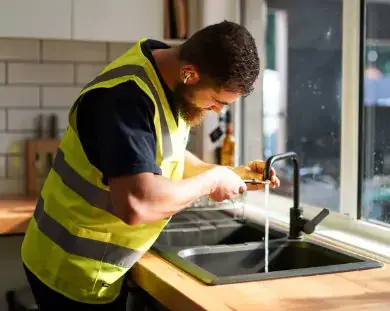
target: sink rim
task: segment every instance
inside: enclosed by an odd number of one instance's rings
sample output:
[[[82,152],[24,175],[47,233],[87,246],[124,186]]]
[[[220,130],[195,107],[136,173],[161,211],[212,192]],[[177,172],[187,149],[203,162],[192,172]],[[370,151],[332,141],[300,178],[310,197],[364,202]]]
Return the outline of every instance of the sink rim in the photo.
[[[315,275],[329,274],[334,273],[358,271],[384,267],[383,263],[359,254],[354,253],[305,237],[299,240],[294,240],[286,238],[277,239],[269,241],[269,245],[275,244],[292,243],[307,243],[322,247],[356,259],[361,260],[361,262],[340,264],[316,267],[276,271],[228,276],[218,276],[212,273],[179,255],[179,253],[190,253],[187,257],[196,251],[205,253],[205,254],[225,252],[244,251],[264,247],[265,242],[254,242],[226,245],[213,245],[186,247],[182,247],[173,249],[172,247],[162,248],[156,247],[151,250],[157,253],[157,254],[188,274],[208,285],[217,285],[237,283],[241,282],[258,281]]]
[[[263,246],[265,247],[265,242],[260,241],[258,242],[249,242],[237,244],[222,245],[209,245],[199,246],[183,247],[178,253],[194,252],[199,251],[205,253],[211,253],[224,252],[228,253],[238,251],[254,250]],[[304,243],[311,244],[334,251],[353,258],[365,261],[370,260],[374,260],[367,257],[344,250],[307,237],[297,240],[286,238],[282,238],[269,240],[269,247],[275,244],[279,244],[280,247],[285,246],[282,244],[295,243]],[[190,254],[186,256],[192,256]]]
[[[249,244],[264,243],[262,240],[257,241],[247,242],[242,243],[220,244],[197,245],[191,246],[182,246],[168,245],[160,243],[159,244],[157,239],[156,242],[152,245],[151,250],[154,250],[159,253],[166,252],[177,252],[185,249],[202,247],[206,247],[211,246],[209,247],[228,246],[237,246]],[[276,233],[280,235],[280,237],[269,238],[271,239],[268,241],[275,241],[284,240],[288,238],[288,231],[269,225],[270,235],[271,231]],[[252,221],[246,221],[241,223],[241,226],[237,226],[237,230],[239,230],[244,226],[248,226],[260,231],[265,230],[265,225]],[[180,230],[186,230],[189,228],[167,228],[162,231],[169,232],[180,232]],[[185,235],[187,231],[181,233]]]

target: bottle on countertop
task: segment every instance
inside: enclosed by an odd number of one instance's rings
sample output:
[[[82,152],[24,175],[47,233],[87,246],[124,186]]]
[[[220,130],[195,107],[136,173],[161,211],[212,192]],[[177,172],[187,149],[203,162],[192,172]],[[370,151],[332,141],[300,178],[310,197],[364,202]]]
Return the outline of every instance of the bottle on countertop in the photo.
[[[233,133],[233,128],[231,111],[228,109],[225,116],[226,128],[225,136],[222,143],[221,154],[221,165],[228,166],[235,166],[235,139]]]

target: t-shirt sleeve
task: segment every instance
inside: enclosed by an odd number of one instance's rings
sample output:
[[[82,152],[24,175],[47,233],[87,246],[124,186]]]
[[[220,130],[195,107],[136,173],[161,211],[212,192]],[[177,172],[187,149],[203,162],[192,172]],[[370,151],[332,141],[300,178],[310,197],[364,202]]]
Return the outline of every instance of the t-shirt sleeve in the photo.
[[[99,167],[103,174],[104,178],[138,174],[145,172],[150,172],[156,174],[161,174],[161,169],[156,163],[156,137],[154,123],[154,105],[148,96],[141,91],[135,83],[125,83],[110,89],[105,90],[97,107],[95,127],[93,132],[97,135],[96,140],[99,157]]]

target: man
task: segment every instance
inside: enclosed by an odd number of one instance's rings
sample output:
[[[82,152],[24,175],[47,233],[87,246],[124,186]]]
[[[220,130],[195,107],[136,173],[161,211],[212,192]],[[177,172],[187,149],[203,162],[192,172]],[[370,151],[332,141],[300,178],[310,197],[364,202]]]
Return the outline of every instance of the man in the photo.
[[[54,163],[43,188],[22,246],[22,256],[28,280],[41,311],[81,307],[85,310],[125,310],[125,294],[124,280],[127,272],[152,245],[173,214],[177,213],[201,197],[206,195],[217,201],[234,198],[241,192],[252,189],[243,182],[243,178],[261,179],[265,162],[255,161],[234,169],[206,163],[185,150],[190,127],[198,125],[208,111],[219,112],[242,96],[249,94],[259,73],[259,60],[254,40],[243,26],[226,21],[202,29],[177,48],[171,48],[163,43],[151,40],[141,40],[130,49],[103,69],[101,73],[80,92],[69,112],[69,125],[61,141]],[[271,181],[274,188],[280,184],[273,171]]]

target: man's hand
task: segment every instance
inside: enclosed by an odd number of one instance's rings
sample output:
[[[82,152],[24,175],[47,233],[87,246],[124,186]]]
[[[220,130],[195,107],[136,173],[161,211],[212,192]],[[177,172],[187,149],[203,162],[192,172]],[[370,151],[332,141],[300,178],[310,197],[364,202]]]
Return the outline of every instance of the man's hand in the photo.
[[[219,165],[206,163],[204,162],[188,151],[186,151],[185,158],[185,163],[184,178],[189,178],[210,171],[215,171],[219,172],[220,176],[213,174],[217,179],[222,179],[219,177],[222,177],[229,180],[229,184],[233,178],[232,174],[228,174],[225,170],[230,170],[229,168],[225,167],[221,170]],[[264,170],[266,161],[256,160],[232,169],[241,179],[253,179],[263,181]],[[212,197],[218,201],[223,197],[225,198],[238,196],[237,194],[229,193],[230,191],[226,189],[221,190],[228,185],[221,185],[217,188],[218,190],[213,191]],[[271,172],[271,187],[274,188],[279,186],[280,182],[276,175],[275,171],[272,167]],[[265,189],[263,184],[249,184],[245,185],[247,190],[256,190]],[[234,180],[233,184],[237,182]]]
[[[220,201],[233,199],[237,197],[241,193],[245,192],[247,190],[247,186],[237,173],[233,171],[227,167],[221,166],[216,166],[205,173],[206,178],[212,180],[213,185],[210,192],[209,196],[212,200],[216,201]]]
[[[265,180],[264,179],[264,172],[266,161],[256,160],[247,163],[243,165],[237,167],[233,169],[235,173],[239,175],[243,179],[253,179],[261,181]],[[276,174],[275,170],[271,167],[270,187],[275,188],[280,186],[280,181]],[[264,189],[264,184],[247,184],[247,191],[254,190]]]

